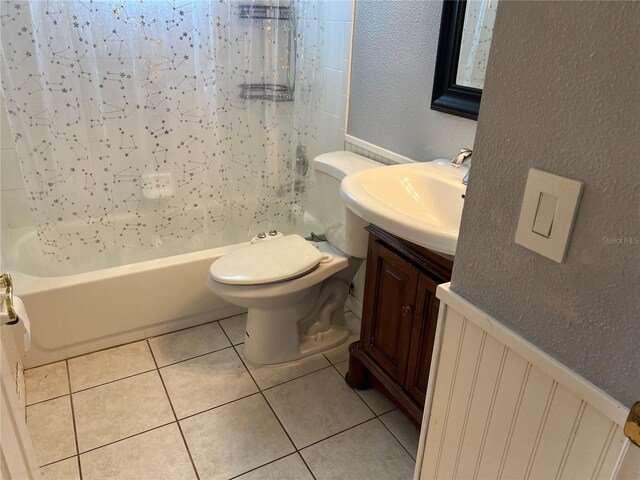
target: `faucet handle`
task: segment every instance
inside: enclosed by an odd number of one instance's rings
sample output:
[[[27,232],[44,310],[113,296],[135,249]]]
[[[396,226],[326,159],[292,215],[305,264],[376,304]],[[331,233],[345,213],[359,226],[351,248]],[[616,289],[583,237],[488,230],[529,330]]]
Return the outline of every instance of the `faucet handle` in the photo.
[[[472,150],[467,148],[462,148],[459,154],[454,157],[451,161],[451,165],[457,168],[463,165],[466,160],[472,155]]]

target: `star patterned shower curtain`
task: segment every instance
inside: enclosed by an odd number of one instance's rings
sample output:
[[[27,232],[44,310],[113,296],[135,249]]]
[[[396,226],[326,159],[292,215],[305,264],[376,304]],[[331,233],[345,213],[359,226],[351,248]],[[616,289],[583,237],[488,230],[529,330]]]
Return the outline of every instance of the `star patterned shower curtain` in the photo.
[[[52,274],[76,273],[244,241],[265,229],[293,231],[303,222],[307,167],[296,160],[296,148],[317,133],[312,119],[322,97],[317,86],[321,63],[322,2],[300,0],[263,2],[215,0],[23,0],[1,2],[2,93],[43,257]]]

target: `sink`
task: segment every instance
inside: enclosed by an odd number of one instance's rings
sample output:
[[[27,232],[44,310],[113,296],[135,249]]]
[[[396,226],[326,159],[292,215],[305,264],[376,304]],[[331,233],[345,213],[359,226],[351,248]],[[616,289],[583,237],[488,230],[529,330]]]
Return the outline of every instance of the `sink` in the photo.
[[[399,237],[439,253],[452,256],[455,254],[466,187],[461,181],[469,168],[465,166],[458,168],[452,167],[449,160],[435,160],[428,162],[395,165],[365,170],[346,176],[341,183],[340,193],[350,210],[363,219]]]

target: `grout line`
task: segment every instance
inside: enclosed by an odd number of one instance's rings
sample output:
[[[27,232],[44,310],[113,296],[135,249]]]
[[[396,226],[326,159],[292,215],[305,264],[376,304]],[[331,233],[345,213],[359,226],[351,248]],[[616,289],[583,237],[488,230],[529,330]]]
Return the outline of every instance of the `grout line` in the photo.
[[[376,416],[372,418],[369,418],[351,426],[314,442],[299,449],[301,451],[311,447],[327,440],[341,434],[360,426],[368,422],[372,421],[379,420]]]
[[[295,451],[266,463],[246,472],[241,473],[239,476],[260,468],[297,453],[314,479],[316,478],[313,472],[302,455],[301,451],[335,436],[339,435],[366,423],[373,420],[378,419],[386,429],[390,432],[393,437],[411,457],[415,461],[413,457],[397,438],[382,421],[380,417],[392,411],[381,413],[379,416],[364,399],[359,394],[358,397],[370,410],[374,417],[363,421],[319,440],[303,447],[299,449],[295,444],[273,408],[263,392],[279,386],[332,367],[342,377],[341,372],[337,369],[337,364],[333,363],[323,354],[324,358],[330,363],[325,367],[299,376],[269,387],[263,390],[257,383],[253,375],[249,370],[245,362],[238,352],[237,348],[243,343],[233,345],[226,331],[221,327],[221,329],[231,345],[231,346],[209,352],[161,367],[158,367],[156,359],[148,339],[129,343],[136,343],[140,341],[146,341],[155,365],[155,369],[142,372],[71,393],[70,374],[68,366],[68,359],[64,360],[67,370],[67,377],[70,392],[69,395],[72,402],[72,397],[74,393],[79,393],[93,388],[151,372],[152,371],[157,371],[170,404],[175,420],[149,429],[82,452],[84,454],[128,439],[176,423],[179,430],[196,476],[199,480],[199,475],[181,427],[180,422],[181,421],[241,400],[245,399],[256,394],[260,394],[273,414],[290,441]],[[185,362],[192,359],[212,353],[227,349],[232,347],[256,386],[258,391],[233,400],[187,416],[179,420],[176,414],[160,371],[161,368]],[[77,454],[73,456],[58,460],[44,466],[77,457],[79,471],[82,480],[82,476],[80,458],[75,421],[75,415],[72,404],[72,412]],[[36,403],[40,403],[62,397],[61,396]],[[186,330],[198,326],[193,326],[181,330]],[[240,315],[234,315],[226,318],[231,318]],[[220,322],[218,320],[208,323]],[[357,393],[355,389],[351,390]]]
[[[228,346],[220,348],[203,353],[175,362],[160,366],[158,364],[153,353],[153,349],[148,341],[152,338],[158,338],[156,337],[151,337],[144,340],[137,340],[134,342],[124,343],[121,345],[117,345],[114,347],[105,348],[101,350],[97,350],[83,355],[79,355],[75,357],[71,357],[67,359],[54,362],[50,364],[40,365],[37,367],[33,367],[33,369],[43,367],[47,365],[51,365],[54,363],[65,362],[67,369],[67,375],[69,378],[69,370],[68,361],[77,358],[86,356],[95,353],[113,349],[127,345],[130,345],[134,343],[146,342],[149,349],[149,352],[154,362],[155,367],[151,369],[139,372],[102,383],[88,387],[73,391],[71,388],[71,382],[69,379],[69,394],[60,395],[56,397],[49,398],[46,400],[42,400],[25,406],[35,405],[66,396],[66,395],[83,392],[98,387],[130,378],[157,370],[175,365],[186,362],[195,358],[201,357],[230,348],[236,349],[235,347],[245,344],[242,342],[237,344],[233,344],[227,333],[220,324],[220,328],[229,342]],[[325,369],[335,365],[323,352],[322,354],[330,365],[308,373],[299,376],[266,388],[265,390],[276,387],[313,373],[318,372]],[[191,327],[184,328],[176,331],[177,332],[187,330],[212,323],[220,322],[220,320],[225,320],[228,318],[238,317],[246,314],[242,313],[241,314],[223,318],[219,320],[216,320]],[[169,335],[176,332],[170,332],[157,336],[160,337],[165,335]],[[259,390],[260,388],[256,381],[256,387],[257,385]],[[249,370],[247,367],[247,371]]]
[[[41,465],[38,466],[38,468],[42,468],[50,466],[54,464],[62,462],[79,456],[80,455],[76,454],[70,456]]]
[[[381,417],[398,409],[396,408],[380,414],[377,414],[365,400],[359,394],[358,397],[369,409],[373,413],[374,417],[378,419],[384,428],[388,430],[391,435],[400,445],[404,451],[406,451],[409,456],[415,461],[414,457],[395,434],[391,430],[387,425],[383,422]],[[333,366],[338,373],[342,376],[342,374],[338,368],[334,363]],[[355,388],[350,387],[357,395],[358,393]],[[373,388],[375,387],[370,387]],[[350,427],[353,428],[355,427]]]
[[[299,379],[308,376],[331,368],[334,365],[328,365],[316,370],[312,371],[288,380],[282,382],[275,385],[270,386],[263,389],[258,386],[261,392],[262,391],[268,391]]]
[[[82,473],[80,460],[80,456],[79,454],[75,456],[76,460],[78,470],[80,479],[81,480],[82,480]]]
[[[29,407],[37,405],[48,402],[54,400],[62,398],[71,394],[69,393],[65,393],[67,394],[60,395],[35,402],[30,404],[26,404],[24,408]]]
[[[349,387],[358,397],[369,409],[373,415],[377,418],[378,416],[376,413],[363,398],[358,395],[355,389],[351,387]],[[334,368],[342,378],[342,380],[346,382],[344,379],[344,375],[339,371],[335,364],[331,364]]]
[[[246,313],[237,314],[226,317],[219,319],[206,322],[199,324],[186,327],[176,330],[145,338],[144,340],[148,341],[148,340],[184,331],[210,324],[217,323],[232,318],[238,317],[243,315],[247,315],[247,311]],[[220,328],[224,330],[224,329],[220,323]]]
[[[171,421],[136,433],[127,436],[104,444],[87,450],[79,453],[79,456],[89,453],[120,442],[142,435],[161,428],[171,425],[176,421]]]
[[[245,361],[238,351],[237,347],[244,344],[244,342],[236,345],[232,345],[232,349],[233,348],[256,385],[259,391],[266,391],[280,386],[293,381],[329,368],[333,366],[330,360],[324,357],[330,364],[323,367],[313,371],[298,376],[274,385],[272,385],[263,389],[258,383],[255,379],[249,368],[247,366]],[[310,358],[314,355],[312,355],[302,358]],[[225,331],[225,335],[229,338],[227,334]],[[313,354],[315,355],[321,355],[320,354]]]
[[[382,418],[378,417],[378,419],[384,427],[392,436],[398,443],[408,454],[415,462],[416,459],[400,440],[396,434],[388,427],[382,419]]]
[[[258,466],[234,476],[229,478],[229,480],[233,480],[238,478],[242,476],[255,471],[261,468],[272,464],[278,461],[295,455],[299,452],[295,451],[294,452],[288,453],[284,455],[270,461],[264,464]]]
[[[73,356],[65,359],[52,362],[28,369],[26,370],[30,370],[50,365],[61,362],[67,362],[74,359],[86,356],[91,355],[113,349],[119,348],[125,346],[131,345],[137,343],[145,342],[147,339],[140,339],[109,347],[107,347],[86,353]]]
[[[251,393],[237,398],[221,404],[208,408],[204,410],[193,413],[183,417],[179,418],[178,421],[179,422],[186,420],[204,413],[206,413],[224,406],[226,406],[240,400],[243,400],[260,393],[259,390]]]
[[[259,390],[259,392],[268,407],[271,411],[274,416],[295,450],[296,451],[292,453],[299,453],[299,449],[291,437],[289,433],[273,408],[266,397],[263,390],[260,387],[252,374],[249,370],[244,360],[237,350],[234,345],[233,347],[241,361],[246,370],[249,374]],[[301,454],[300,456],[303,462],[309,471],[314,480],[317,480],[314,474],[309,466],[302,456]]]
[[[415,462],[416,458],[409,451],[395,434],[391,430],[384,422],[381,417],[399,409],[395,408],[387,412],[384,412],[378,415],[373,409],[358,393],[355,388],[351,389],[357,394],[360,399],[369,409],[373,413],[374,417],[378,419],[383,426],[409,455]],[[340,372],[335,364],[332,365],[338,373],[342,376],[342,373]]]
[[[161,369],[172,366],[192,360],[201,357],[214,353],[222,351],[232,347],[234,345],[229,345],[224,347],[193,356],[188,358],[164,365],[160,366],[159,367],[156,361],[157,369]],[[154,362],[155,360],[155,355],[154,357]]]
[[[248,369],[244,360],[237,351],[234,346],[234,350],[239,358],[245,369],[258,389],[258,392],[262,397],[287,436],[291,444],[297,452],[297,445],[293,441],[289,433],[284,426],[268,401],[263,391],[258,384],[253,375]]]
[[[308,464],[307,462],[300,451],[297,451],[297,454],[304,464],[314,480],[316,480],[316,477],[313,472],[311,468]]]
[[[166,396],[169,403],[178,428],[186,450],[189,458],[197,480],[201,479],[200,477],[185,437],[180,424],[177,417],[176,413],[166,386],[163,378],[161,374],[154,354],[148,339],[146,341],[149,347],[154,363],[156,366],[156,370],[161,381]]]
[[[289,433],[273,408],[266,397],[263,391],[260,391],[260,394],[268,407],[276,419],[278,423],[286,435],[295,451],[296,452],[300,452],[297,446],[291,437]],[[311,471],[311,473],[314,479],[316,478]],[[307,464],[307,468],[309,468],[308,466]],[[305,464],[306,466],[306,461]]]
[[[253,376],[244,360],[234,345],[233,348],[245,369],[253,381],[257,388],[262,398],[269,408],[273,414],[280,427],[291,443],[291,446],[296,450],[287,456],[294,454],[298,454],[309,471],[313,479],[316,480],[316,477],[311,470],[311,469],[305,460],[300,453],[298,448],[289,434],[289,433],[280,420],[280,418],[271,405],[269,401],[260,387]],[[245,472],[240,475],[243,475],[248,472]],[[226,338],[229,338],[228,334]],[[261,465],[263,466],[257,468],[263,467],[265,465]],[[227,333],[225,331],[225,336]],[[276,461],[278,460],[274,460],[274,463]],[[231,339],[228,340],[231,341]],[[316,372],[311,372],[314,373]],[[283,458],[285,457],[280,457]],[[264,464],[267,465],[269,464]]]
[[[392,411],[397,410],[395,408],[387,412],[382,413],[379,415],[375,412],[363,398],[358,395],[359,400],[363,402],[369,409],[374,416],[357,424],[335,433],[331,435],[299,449],[292,440],[291,440],[294,447],[298,453],[307,448],[339,434],[347,431],[374,419],[379,419],[383,426],[388,430],[386,426],[379,417],[388,413]],[[311,372],[305,374],[295,378],[288,380],[277,385],[272,386],[267,388],[263,390],[258,386],[260,393],[264,396],[264,392],[275,388],[282,385],[304,377],[333,367],[334,370],[342,377],[341,372],[337,368],[337,364],[331,363],[329,359],[327,359],[331,364],[321,369]],[[289,436],[288,432],[271,406],[266,397],[264,397],[266,401],[272,411],[280,424],[287,434]],[[392,432],[390,432],[393,437],[400,445],[410,456],[414,461],[415,459],[413,457]],[[253,376],[247,367],[242,357],[238,354],[245,367],[253,379]],[[309,469],[313,476],[313,473],[300,453],[302,459],[305,464]],[[356,393],[355,389],[350,389]],[[236,347],[235,345],[236,353],[238,353]]]
[[[71,392],[71,385],[69,368],[68,364],[68,360],[64,360],[65,364],[67,376],[67,378],[70,394],[69,393],[72,418],[73,429],[74,433],[74,437],[76,450],[76,454],[78,457],[78,468],[80,480],[83,478],[82,469],[79,457],[80,452],[79,447],[78,436],[76,424],[74,404],[73,400],[73,396]]]
[[[297,453],[309,472],[314,480],[317,480],[317,478],[313,472],[311,468],[305,459],[300,451],[301,450],[296,450],[296,454]]]
[[[103,383],[75,391],[71,391],[70,372],[68,366],[68,359],[52,362],[51,364],[63,362],[65,363],[69,393],[31,404],[32,405],[25,405],[25,407],[34,405],[69,396],[72,408],[72,416],[76,448],[76,453],[74,456],[78,456],[78,461],[80,465],[79,459],[80,455],[121,441],[169,425],[174,422],[166,423],[108,443],[82,452],[79,451],[75,421],[75,415],[73,407],[73,394],[84,392],[95,388],[138,376],[152,372],[157,371],[158,373],[168,398],[182,437],[186,444],[182,430],[179,423],[162,377],[160,374],[160,369],[157,365],[153,351],[149,343],[149,339],[139,340],[125,344],[107,348],[99,351],[107,350],[134,343],[142,342],[143,341],[147,343],[147,346],[154,362],[155,368],[123,377]],[[187,416],[179,420],[182,420],[228,404],[255,394],[259,392],[255,392],[253,393],[226,403],[218,405],[209,409]],[[233,344],[221,349],[192,357],[166,366],[174,365],[202,356],[229,348],[233,348]],[[42,466],[47,466],[73,457],[70,455],[69,457],[63,458]],[[187,450],[193,466],[193,459],[191,458],[191,454],[187,446]],[[228,340],[228,336],[221,325],[221,329]],[[196,327],[188,327],[181,330],[185,330]],[[214,323],[220,321],[218,320],[207,323]],[[227,318],[232,318],[240,315],[235,315]],[[70,358],[77,358],[86,355],[80,355],[80,356]],[[198,475],[197,470],[195,475]]]
[[[373,390],[377,392],[377,393],[385,398],[387,398],[385,394],[384,394],[379,390],[374,387],[371,387],[363,390],[353,389],[358,396],[359,396],[361,400],[369,406],[376,416],[376,417],[380,417],[399,409],[398,406],[391,401],[393,405],[390,410],[386,410],[380,413],[376,413],[366,400],[360,393],[369,390]]]
[[[373,409],[365,399],[360,395],[359,391],[373,390],[377,391],[381,395],[383,395],[386,399],[386,395],[385,395],[374,387],[371,387],[367,389],[360,390],[350,387],[358,396],[369,408],[376,417],[380,417],[399,409],[395,404],[391,410],[385,411],[378,414]],[[337,369],[337,364],[331,365],[336,369],[343,379],[344,381],[344,375]]]
[[[155,371],[156,368],[151,369],[139,372],[119,378],[95,385],[77,390],[75,391],[71,391],[71,394],[75,394],[80,393],[99,387],[115,383],[122,380],[128,379]]]
[[[150,352],[156,366],[152,369],[146,370],[102,383],[71,392],[73,394],[82,392],[123,380],[138,376],[158,370],[171,366],[186,362],[197,358],[234,347],[231,345],[225,347],[205,353],[169,364],[158,367],[152,351]],[[28,406],[34,405],[65,396],[66,394],[60,396],[34,403]]]

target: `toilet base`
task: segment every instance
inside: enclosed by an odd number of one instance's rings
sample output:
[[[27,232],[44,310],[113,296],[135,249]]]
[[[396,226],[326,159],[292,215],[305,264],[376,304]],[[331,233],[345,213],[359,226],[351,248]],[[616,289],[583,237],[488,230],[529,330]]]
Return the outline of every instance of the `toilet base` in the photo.
[[[330,278],[308,290],[297,302],[280,307],[262,308],[249,308],[245,335],[244,354],[246,359],[256,364],[273,364],[291,361],[329,350],[344,343],[350,336],[344,317],[344,306],[348,293],[348,283],[338,278]]]

